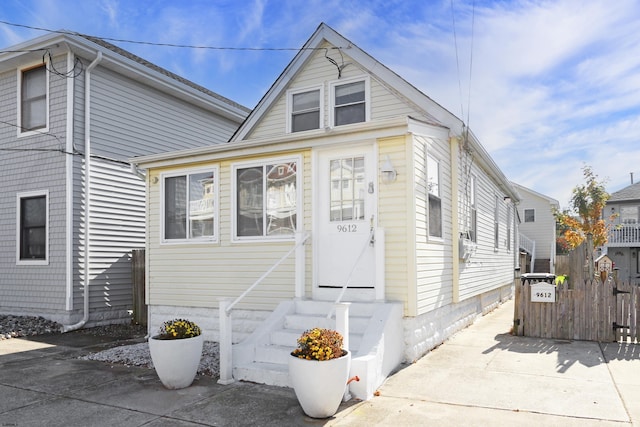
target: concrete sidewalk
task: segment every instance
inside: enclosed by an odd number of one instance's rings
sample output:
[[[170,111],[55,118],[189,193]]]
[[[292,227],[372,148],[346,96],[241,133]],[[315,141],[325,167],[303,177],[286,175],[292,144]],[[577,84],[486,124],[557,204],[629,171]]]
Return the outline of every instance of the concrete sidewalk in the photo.
[[[174,391],[164,389],[152,370],[80,360],[76,357],[101,348],[90,343],[48,343],[25,339],[0,340],[0,426],[289,426],[325,425],[330,426],[556,426],[640,426],[640,346],[628,344],[605,344],[548,340],[514,337],[508,334],[512,322],[513,302],[508,302],[459,333],[415,363],[400,370],[379,389],[380,395],[366,402],[351,401],[343,404],[334,418],[314,421],[303,414],[292,390],[241,382],[221,387],[210,377],[198,377],[191,387]]]

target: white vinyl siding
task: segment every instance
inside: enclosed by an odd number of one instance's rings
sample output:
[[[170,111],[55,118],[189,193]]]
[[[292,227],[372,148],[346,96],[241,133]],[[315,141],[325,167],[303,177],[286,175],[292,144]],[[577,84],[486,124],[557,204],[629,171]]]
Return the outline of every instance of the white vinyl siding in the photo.
[[[91,108],[92,153],[114,159],[126,160],[132,157],[178,150],[227,142],[239,124],[215,115],[210,112],[159,91],[149,86],[145,86],[136,81],[112,72],[101,67],[97,67],[92,74],[91,89],[92,89]]]
[[[555,254],[555,239],[556,235],[555,224],[555,218],[553,214],[553,205],[550,199],[541,196],[540,194],[518,185],[517,189],[522,199],[517,207],[521,223],[519,225],[519,232],[531,239],[536,241],[536,259],[548,259]],[[534,221],[526,221],[527,217]]]

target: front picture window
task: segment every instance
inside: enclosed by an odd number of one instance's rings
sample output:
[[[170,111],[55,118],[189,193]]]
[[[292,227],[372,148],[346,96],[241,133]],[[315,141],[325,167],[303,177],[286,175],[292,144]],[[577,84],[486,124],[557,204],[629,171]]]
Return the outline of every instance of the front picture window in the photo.
[[[217,226],[217,174],[215,170],[165,177],[163,181],[164,185],[164,241],[179,240],[214,240]]]
[[[239,167],[235,169],[236,187],[236,237],[240,238],[259,237],[272,237],[293,236],[296,230],[298,211],[297,193],[298,187],[298,169],[296,160],[263,164],[247,167]]]

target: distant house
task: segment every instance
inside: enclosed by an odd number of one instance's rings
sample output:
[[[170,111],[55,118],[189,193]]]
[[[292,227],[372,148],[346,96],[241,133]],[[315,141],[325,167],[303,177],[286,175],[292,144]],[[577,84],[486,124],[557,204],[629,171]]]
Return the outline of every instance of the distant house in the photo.
[[[218,302],[222,299],[234,300],[256,284],[230,311],[233,322],[233,378],[288,386],[286,362],[300,332],[314,326],[334,327],[333,301],[351,302],[348,337],[353,354],[352,373],[362,380],[351,385],[355,397],[368,398],[400,361],[414,361],[511,295],[517,256],[514,203],[519,195],[464,123],[327,25],[321,24],[227,144],[141,157],[131,161],[147,171],[148,265],[148,293],[151,331],[166,317],[186,315],[202,323],[207,339],[220,340],[220,327],[228,306]],[[198,207],[209,188],[199,184],[205,178],[213,180],[213,215],[202,220],[177,194],[178,185]],[[180,209],[187,215],[178,217],[173,212]]]
[[[553,209],[559,209],[559,201],[518,184],[512,183],[522,198],[517,206],[519,221],[519,234],[520,247],[526,254],[526,264],[522,265],[522,273],[540,272],[555,273],[556,243],[556,221],[553,213]]]
[[[132,249],[145,247],[145,185],[127,161],[129,157],[226,142],[249,112],[246,108],[99,39],[68,34],[50,34],[3,50],[0,54],[0,212],[0,313],[42,316],[66,325],[67,329],[129,320],[132,300],[130,255]]]
[[[618,272],[618,276],[621,280],[636,283],[640,280],[640,262],[638,261],[640,248],[640,183],[633,183],[628,186],[611,194],[603,211],[603,215],[608,219],[611,215],[615,215],[608,236],[608,241],[604,248],[603,253],[608,255]]]

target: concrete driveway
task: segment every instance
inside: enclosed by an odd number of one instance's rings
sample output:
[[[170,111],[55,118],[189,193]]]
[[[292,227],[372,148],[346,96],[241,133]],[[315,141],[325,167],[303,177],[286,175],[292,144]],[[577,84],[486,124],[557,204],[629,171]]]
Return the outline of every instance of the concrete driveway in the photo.
[[[415,363],[402,368],[379,389],[379,395],[366,402],[349,401],[342,405],[335,417],[325,420],[310,419],[303,414],[292,390],[241,382],[222,387],[211,377],[198,377],[191,387],[181,390],[165,390],[152,370],[81,360],[77,357],[99,349],[105,344],[66,342],[64,335],[56,340],[14,339],[0,341],[0,426],[306,426],[315,425],[338,426],[589,426],[640,426],[640,346],[631,344],[605,344],[522,338],[509,335],[513,314],[513,302],[508,302],[462,331]]]

